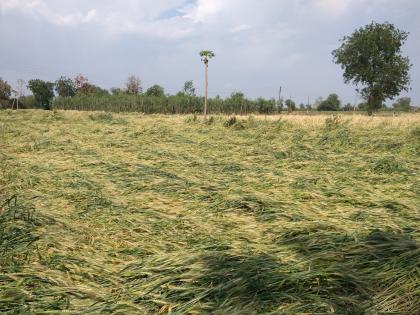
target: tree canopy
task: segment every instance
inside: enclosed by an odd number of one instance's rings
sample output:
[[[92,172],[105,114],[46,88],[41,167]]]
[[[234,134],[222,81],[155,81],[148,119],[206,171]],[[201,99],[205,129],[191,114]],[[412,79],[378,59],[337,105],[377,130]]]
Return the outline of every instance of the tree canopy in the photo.
[[[341,102],[337,94],[333,93],[332,93],[324,100],[319,104],[317,109],[320,111],[336,111],[340,110]]]
[[[76,88],[74,83],[73,80],[67,77],[63,76],[61,76],[55,83],[55,90],[59,96],[64,97],[71,97],[75,95],[76,95]]]
[[[45,81],[38,79],[33,79],[35,80],[30,80],[28,83],[28,87],[31,91],[33,94],[37,103],[42,106],[46,109],[50,109],[50,102],[54,96],[54,83]]]
[[[155,85],[152,86],[148,88],[146,92],[146,96],[150,96],[163,97],[165,95],[163,87],[160,86],[155,84]]]
[[[341,46],[332,52],[334,58],[334,62],[340,65],[344,71],[344,79],[345,83],[352,83],[357,86],[357,90],[367,101],[369,114],[376,109],[381,108],[383,103],[387,99],[392,99],[397,96],[403,90],[408,91],[410,81],[409,72],[411,65],[408,57],[401,56],[401,48],[408,37],[409,33],[398,29],[393,24],[387,23],[379,23],[374,22],[357,30],[352,35],[343,37]]]
[[[215,55],[213,51],[209,50],[203,50],[201,51],[200,52],[200,56],[202,57],[202,61],[207,65],[208,64],[208,60],[214,57],[215,57]]]
[[[0,78],[0,100],[7,100],[10,98],[12,89],[10,85],[7,81],[3,80],[4,79]]]
[[[184,83],[183,91],[182,92],[187,95],[190,96],[195,96],[195,88],[192,80],[189,80]]]

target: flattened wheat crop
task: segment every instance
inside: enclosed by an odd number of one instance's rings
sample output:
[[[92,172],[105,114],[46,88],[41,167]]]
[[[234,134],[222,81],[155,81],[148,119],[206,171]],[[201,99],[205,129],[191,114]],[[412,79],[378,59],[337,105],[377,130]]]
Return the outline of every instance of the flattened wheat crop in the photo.
[[[240,117],[214,116],[205,122],[199,117],[64,111],[7,111],[0,111],[0,313],[7,314],[215,314],[416,314],[420,308],[420,209],[420,116],[381,117],[351,116],[272,116]]]

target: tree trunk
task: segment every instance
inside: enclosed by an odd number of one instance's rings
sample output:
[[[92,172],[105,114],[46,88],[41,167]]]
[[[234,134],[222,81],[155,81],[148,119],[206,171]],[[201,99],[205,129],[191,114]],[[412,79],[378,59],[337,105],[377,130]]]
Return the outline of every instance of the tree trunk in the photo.
[[[368,99],[367,106],[367,112],[368,116],[372,116],[373,112],[373,98],[371,94]]]
[[[208,63],[205,63],[205,96],[204,113],[204,120],[208,119],[207,118],[207,114],[208,96]]]

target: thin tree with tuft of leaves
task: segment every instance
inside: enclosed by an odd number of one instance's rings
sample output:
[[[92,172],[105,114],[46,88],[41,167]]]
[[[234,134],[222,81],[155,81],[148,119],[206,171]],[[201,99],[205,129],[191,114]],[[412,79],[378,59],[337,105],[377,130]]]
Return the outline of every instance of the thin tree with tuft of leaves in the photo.
[[[208,50],[204,50],[200,52],[201,59],[203,62],[205,66],[205,94],[204,113],[204,118],[206,121],[207,117],[207,113],[208,95],[208,63],[211,58],[215,57],[215,55],[213,51]]]

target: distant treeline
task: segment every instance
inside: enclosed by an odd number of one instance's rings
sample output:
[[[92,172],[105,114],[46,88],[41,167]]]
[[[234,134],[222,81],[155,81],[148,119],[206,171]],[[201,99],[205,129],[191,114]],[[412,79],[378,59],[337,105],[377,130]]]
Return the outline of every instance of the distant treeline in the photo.
[[[54,82],[45,81],[38,79],[30,80],[26,86],[33,94],[25,97],[22,93],[23,79],[17,89],[13,90],[10,84],[0,78],[0,108],[21,108],[25,109],[34,108],[72,110],[127,112],[139,112],[149,114],[182,114],[199,113],[203,112],[204,97],[196,96],[193,81],[186,81],[182,89],[175,95],[166,94],[162,86],[153,85],[144,92],[140,79],[130,75],[124,88],[113,88],[109,91],[91,83],[81,74],[72,79],[67,77],[61,77]],[[356,106],[349,104],[343,104],[337,94],[333,93],[326,98],[318,97],[313,104],[297,104],[291,99],[281,100],[259,98],[255,99],[249,99],[241,92],[233,92],[229,97],[223,98],[219,96],[208,99],[208,112],[212,114],[235,114],[244,115],[253,113],[264,114],[273,114],[285,111],[290,113],[296,111],[366,111],[367,107],[365,101]],[[412,111],[417,109],[411,105],[411,99],[407,97],[399,98],[394,104],[392,108],[383,106],[381,111]]]

